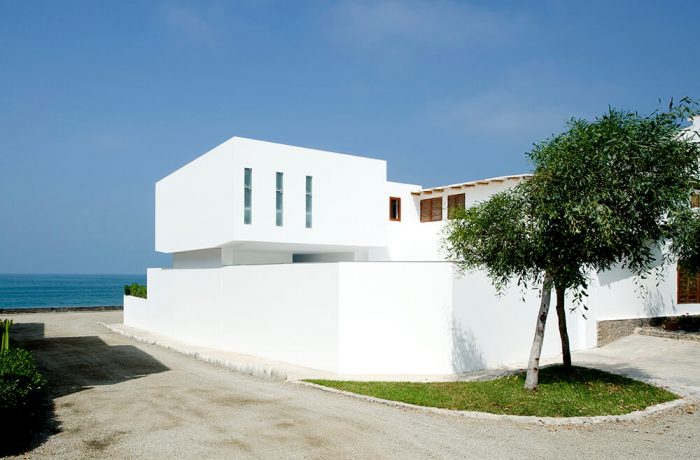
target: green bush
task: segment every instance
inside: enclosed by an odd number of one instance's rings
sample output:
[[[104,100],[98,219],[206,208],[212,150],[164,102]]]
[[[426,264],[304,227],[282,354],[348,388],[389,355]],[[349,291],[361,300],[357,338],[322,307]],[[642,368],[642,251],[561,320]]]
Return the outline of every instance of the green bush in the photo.
[[[147,288],[145,285],[141,285],[137,283],[133,283],[130,285],[124,285],[124,294],[127,295],[143,298],[147,298]]]
[[[34,407],[40,400],[47,381],[39,371],[36,361],[29,351],[19,348],[13,348],[0,354],[0,414],[20,411]]]
[[[10,329],[13,324],[13,320],[0,320],[0,353],[9,350],[10,346],[9,343],[9,335]]]

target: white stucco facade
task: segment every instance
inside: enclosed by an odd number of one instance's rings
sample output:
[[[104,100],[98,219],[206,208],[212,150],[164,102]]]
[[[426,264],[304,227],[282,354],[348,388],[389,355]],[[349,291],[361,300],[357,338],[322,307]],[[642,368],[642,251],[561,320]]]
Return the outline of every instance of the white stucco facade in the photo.
[[[461,274],[443,257],[441,239],[449,204],[470,206],[527,178],[523,174],[432,188],[387,181],[385,161],[234,137],[156,183],[156,250],[173,254],[173,267],[148,269],[148,300],[125,299],[124,323],[192,343],[340,373],[365,374],[446,374],[524,363],[529,353],[538,305],[538,292],[513,289],[498,297],[486,275],[480,272]],[[677,304],[674,267],[668,267],[660,284],[652,277],[636,288],[633,276],[621,270],[592,275],[585,319],[579,309],[568,316],[572,349],[596,347],[596,325],[599,320],[700,313],[700,304]],[[561,350],[553,311],[547,327],[543,356],[555,356]],[[421,210],[422,200],[433,200],[430,205]]]

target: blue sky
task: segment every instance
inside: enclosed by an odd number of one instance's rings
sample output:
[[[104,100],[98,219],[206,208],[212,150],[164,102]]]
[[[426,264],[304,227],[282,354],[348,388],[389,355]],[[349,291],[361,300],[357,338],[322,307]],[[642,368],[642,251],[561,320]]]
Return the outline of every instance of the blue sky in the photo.
[[[296,2],[267,0],[196,2],[84,1],[0,1],[0,273],[140,273],[169,259],[153,251],[153,182],[234,135],[381,158],[389,161],[389,179],[431,186],[531,170],[524,154],[534,143],[562,130],[569,117],[591,118],[612,106],[648,112],[673,97],[700,97],[700,60],[697,56],[699,1],[486,2],[397,0]]]

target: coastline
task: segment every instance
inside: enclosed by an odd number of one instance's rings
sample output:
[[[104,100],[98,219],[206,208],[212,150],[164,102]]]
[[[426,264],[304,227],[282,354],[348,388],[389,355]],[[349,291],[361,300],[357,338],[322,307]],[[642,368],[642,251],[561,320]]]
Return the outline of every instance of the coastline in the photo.
[[[59,307],[38,307],[16,308],[0,308],[0,314],[12,314],[33,313],[64,312],[87,311],[112,311],[123,310],[123,306],[64,306]]]

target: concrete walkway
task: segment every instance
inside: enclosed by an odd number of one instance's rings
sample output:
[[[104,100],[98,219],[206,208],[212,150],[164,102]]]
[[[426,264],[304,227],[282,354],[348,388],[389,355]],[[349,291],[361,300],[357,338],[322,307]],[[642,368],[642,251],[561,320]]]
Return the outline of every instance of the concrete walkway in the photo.
[[[33,450],[26,453],[27,458],[460,458],[697,458],[700,433],[700,413],[664,413],[636,423],[620,423],[573,427],[547,427],[499,421],[467,419],[381,405],[301,386],[295,383],[262,380],[211,365],[167,349],[134,341],[100,327],[97,322],[120,323],[120,312],[13,315],[16,338],[34,351],[49,379],[57,426],[55,433],[47,433]],[[675,368],[652,375],[646,356],[636,356],[622,349],[628,356],[618,357],[607,347],[587,357],[593,362],[636,370],[671,383],[696,388],[698,383],[686,367],[697,367],[700,345],[679,350],[675,341],[645,337],[660,356],[681,352],[687,356],[675,359]]]
[[[667,387],[679,394],[700,398],[700,342],[669,339],[639,335],[631,335],[618,340],[603,347],[574,353],[571,359],[578,365],[584,365],[622,374],[657,385]]]

